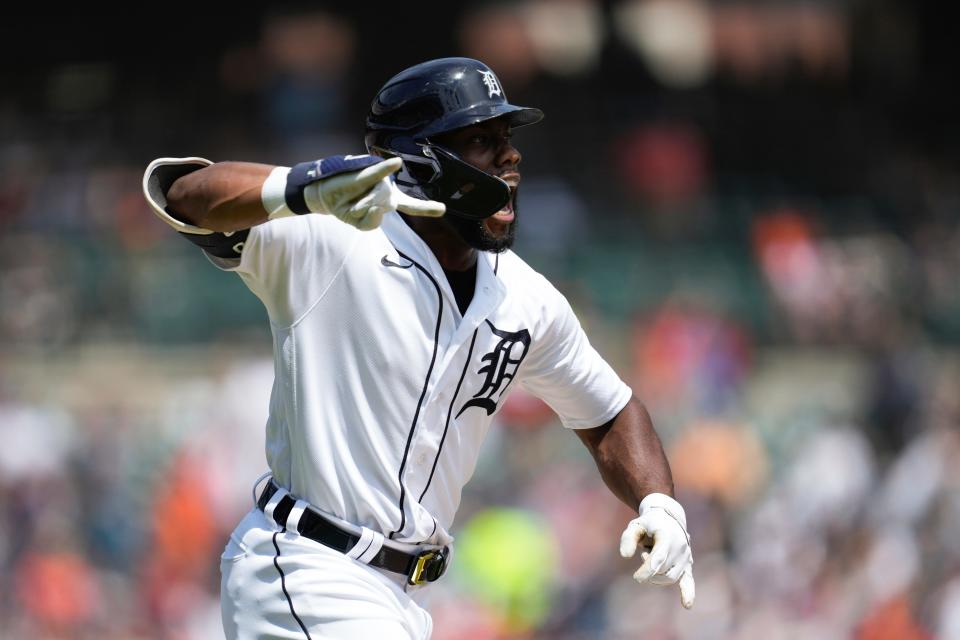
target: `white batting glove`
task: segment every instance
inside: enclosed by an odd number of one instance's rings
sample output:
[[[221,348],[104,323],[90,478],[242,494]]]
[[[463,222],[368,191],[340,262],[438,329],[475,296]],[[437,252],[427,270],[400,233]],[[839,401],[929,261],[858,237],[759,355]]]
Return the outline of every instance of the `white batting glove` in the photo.
[[[401,158],[390,158],[357,172],[340,174],[316,181],[304,187],[304,199],[311,211],[318,213],[328,213],[348,224],[362,230],[369,230],[378,227],[386,213],[396,210],[415,216],[438,217],[445,213],[445,204],[436,201],[416,199],[400,191],[390,176],[402,167]]]
[[[379,226],[385,213],[395,210],[414,216],[440,217],[445,213],[445,204],[435,201],[418,199],[401,192],[390,176],[402,167],[401,158],[384,159],[369,155],[334,156],[311,162],[301,163],[292,168],[276,167],[264,182],[261,192],[261,200],[270,219],[310,213],[329,214],[361,230],[369,230]]]
[[[685,513],[681,505],[671,497],[660,493],[648,494],[641,502],[639,509],[640,516],[628,524],[621,537],[620,552],[624,558],[633,557],[640,543],[646,548],[640,553],[643,563],[633,576],[638,582],[659,585],[679,585],[681,604],[689,610],[693,605],[695,597],[695,584],[692,571],[693,561],[689,535],[687,531]]]

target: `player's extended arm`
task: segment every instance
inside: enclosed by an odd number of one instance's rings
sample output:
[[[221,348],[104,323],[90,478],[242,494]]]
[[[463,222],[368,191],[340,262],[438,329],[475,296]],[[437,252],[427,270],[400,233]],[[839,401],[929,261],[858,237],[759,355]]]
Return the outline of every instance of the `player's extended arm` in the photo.
[[[389,177],[402,167],[402,159],[396,158],[387,160],[369,155],[333,157],[299,164],[291,168],[241,162],[210,163],[202,159],[158,159],[148,167],[144,177],[144,193],[159,217],[180,232],[188,234],[230,233],[250,228],[274,218],[311,213],[331,214],[346,223],[363,230],[377,228],[386,212],[397,210],[412,215],[437,217],[446,211],[442,203],[414,198],[401,192]],[[163,180],[162,168],[182,167],[184,162],[192,164],[189,171],[181,171],[166,190],[160,184]]]
[[[243,162],[220,162],[187,174],[177,179],[171,186],[167,194],[168,207],[182,220],[201,228],[219,232],[228,232],[247,229],[267,221],[269,215],[263,205],[261,194],[264,183],[275,167],[268,165]]]
[[[645,549],[641,554],[643,564],[633,576],[640,582],[664,585],[679,584],[682,605],[691,608],[695,597],[695,585],[692,572],[692,556],[684,509],[672,498],[673,482],[669,465],[648,413],[639,400],[633,397],[614,419],[600,427],[577,430],[577,434],[592,454],[604,481],[613,493],[631,508],[639,510],[639,517],[629,523],[621,537],[620,550],[623,557],[632,557],[641,543]]]

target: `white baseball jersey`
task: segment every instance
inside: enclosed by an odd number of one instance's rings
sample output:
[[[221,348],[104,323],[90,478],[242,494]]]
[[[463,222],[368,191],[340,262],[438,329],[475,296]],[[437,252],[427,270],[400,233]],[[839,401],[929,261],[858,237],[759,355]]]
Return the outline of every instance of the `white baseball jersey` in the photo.
[[[441,267],[427,244],[395,213],[389,213],[376,231],[360,231],[330,216],[316,214],[277,219],[251,228],[239,260],[211,259],[222,268],[236,272],[267,308],[272,330],[275,372],[266,437],[266,456],[276,482],[320,510],[404,542],[446,544],[463,486],[473,473],[482,440],[509,392],[518,385],[547,402],[569,429],[597,427],[613,418],[627,404],[632,392],[591,346],[565,298],[544,278],[510,251],[498,255],[479,252],[474,298],[463,317]]]

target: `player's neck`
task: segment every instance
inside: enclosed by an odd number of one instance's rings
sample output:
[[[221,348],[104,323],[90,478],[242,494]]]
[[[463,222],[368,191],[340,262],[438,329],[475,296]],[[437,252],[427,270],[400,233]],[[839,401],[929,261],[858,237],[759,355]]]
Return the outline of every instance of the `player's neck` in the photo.
[[[428,245],[443,269],[450,271],[466,271],[475,265],[477,260],[477,250],[468,245],[451,229],[437,220],[408,216],[403,216],[404,220],[424,241]]]

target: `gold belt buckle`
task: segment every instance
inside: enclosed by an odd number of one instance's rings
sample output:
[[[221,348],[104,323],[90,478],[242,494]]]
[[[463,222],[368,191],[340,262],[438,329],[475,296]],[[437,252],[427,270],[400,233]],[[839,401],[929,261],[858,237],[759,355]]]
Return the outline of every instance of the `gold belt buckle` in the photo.
[[[433,550],[425,552],[417,557],[416,561],[411,571],[408,579],[410,584],[415,585],[419,585],[429,580],[423,579],[423,574],[428,562],[434,559],[438,556],[442,556],[441,550]]]

